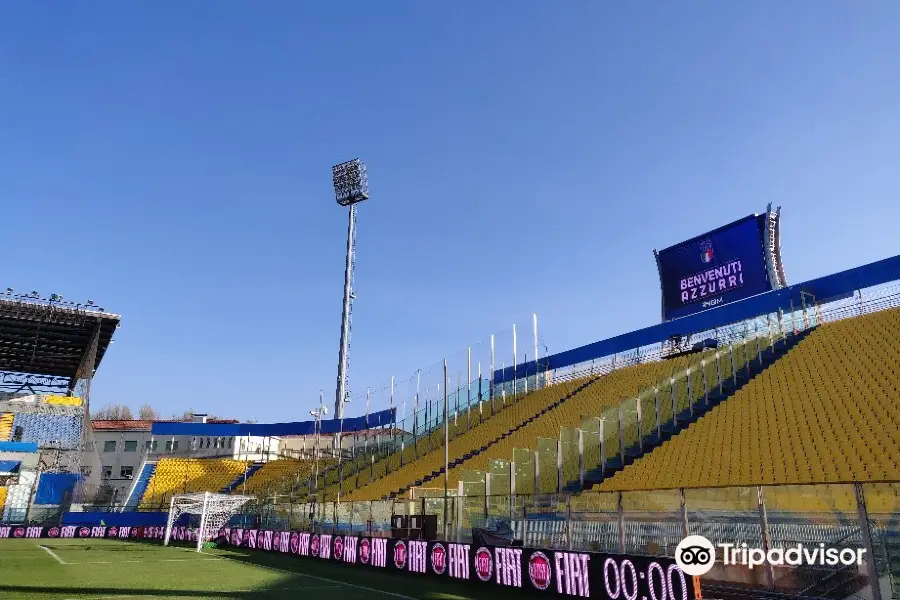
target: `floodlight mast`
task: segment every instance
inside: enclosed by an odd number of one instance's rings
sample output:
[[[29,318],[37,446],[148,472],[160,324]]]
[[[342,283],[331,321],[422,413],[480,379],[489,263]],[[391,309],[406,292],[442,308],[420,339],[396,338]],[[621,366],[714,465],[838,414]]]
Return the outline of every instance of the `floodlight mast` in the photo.
[[[354,159],[332,167],[334,189],[337,203],[341,206],[349,206],[348,229],[340,345],[335,404],[334,419],[343,419],[343,406],[349,391],[349,356],[352,320],[352,307],[355,296],[353,289],[353,278],[355,266],[356,210],[357,203],[367,200],[369,196],[366,166],[358,159]]]

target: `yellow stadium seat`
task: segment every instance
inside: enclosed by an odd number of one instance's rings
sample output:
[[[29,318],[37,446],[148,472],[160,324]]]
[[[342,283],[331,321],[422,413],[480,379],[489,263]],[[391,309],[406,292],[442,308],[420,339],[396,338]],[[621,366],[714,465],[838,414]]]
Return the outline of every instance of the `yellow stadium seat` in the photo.
[[[900,341],[900,309],[893,309],[820,326],[766,370],[709,413],[658,448],[594,488],[601,491],[627,491],[660,488],[693,488],[731,486],[815,484],[892,481],[900,479]],[[772,502],[790,508],[823,508],[821,497],[796,491],[800,488],[772,489]],[[853,506],[852,499],[841,495],[830,500],[836,506]]]
[[[244,473],[250,463],[243,460],[223,459],[219,458],[203,459],[171,458],[166,457],[159,461],[142,497],[141,506],[155,506],[164,505],[174,495],[195,492],[220,492]]]
[[[51,395],[44,397],[44,403],[67,406],[81,406],[83,402],[81,398],[77,397],[54,395]]]
[[[635,396],[642,390],[700,360],[697,354],[670,360],[650,362],[619,369],[600,377],[589,377],[549,386],[527,395],[506,408],[498,408],[497,412],[477,426],[451,436],[448,452],[451,461],[464,461],[450,471],[451,485],[456,486],[463,471],[486,470],[491,458],[511,459],[515,447],[533,447],[538,438],[558,438],[561,427],[578,427],[586,418],[599,417],[603,407],[616,406],[624,399]],[[419,446],[423,449],[413,461],[414,448],[407,448],[403,467],[398,467],[399,461],[386,461],[361,470],[360,476],[343,487],[344,497],[347,501],[380,499],[418,485],[442,470],[444,463],[443,430],[439,430]],[[333,485],[325,497],[334,497]],[[395,468],[389,470],[384,467],[386,462]]]
[[[15,417],[14,413],[3,413],[0,416],[0,441],[9,441],[12,434],[12,429]]]

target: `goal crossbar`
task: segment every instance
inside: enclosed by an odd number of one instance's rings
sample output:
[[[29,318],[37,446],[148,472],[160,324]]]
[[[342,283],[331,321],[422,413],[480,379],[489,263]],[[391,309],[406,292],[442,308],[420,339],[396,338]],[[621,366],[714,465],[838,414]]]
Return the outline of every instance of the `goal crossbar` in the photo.
[[[256,498],[249,496],[245,496],[206,492],[176,495],[172,497],[167,522],[164,539],[164,545],[168,545],[174,525],[183,514],[200,515],[199,527],[197,531],[197,552],[201,551],[203,544],[217,535],[235,513],[245,504]]]

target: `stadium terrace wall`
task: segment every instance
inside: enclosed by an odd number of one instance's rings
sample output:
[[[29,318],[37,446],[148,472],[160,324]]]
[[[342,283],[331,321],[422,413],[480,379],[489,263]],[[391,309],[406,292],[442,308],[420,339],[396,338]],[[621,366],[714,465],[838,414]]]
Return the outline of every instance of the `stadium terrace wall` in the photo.
[[[636,598],[698,598],[699,580],[686,576],[670,558],[549,550],[413,540],[316,534],[286,531],[231,529],[225,527],[222,531],[224,540],[232,547],[275,552],[343,564],[347,566],[470,582],[487,587],[500,586],[559,596],[617,598],[622,590],[634,591]],[[165,535],[165,526],[45,526],[0,526],[0,538],[39,539],[81,539],[162,540]],[[196,543],[196,530],[188,527],[173,527],[171,540]]]
[[[498,586],[515,588],[535,593],[580,597],[617,598],[622,589],[634,590],[639,598],[696,598],[695,581],[680,570],[673,559],[638,556],[545,550],[445,542],[316,534],[282,531],[226,529],[225,536],[231,546],[283,553],[340,563],[356,567],[466,581],[483,586]]]
[[[634,331],[539,359],[538,365],[533,361],[495,371],[493,375],[493,384],[500,384],[535,374],[539,365],[541,371],[560,369],[581,363],[665,341],[676,335],[686,336],[692,333],[711,330],[762,315],[800,308],[804,294],[812,294],[819,304],[851,295],[857,290],[900,280],[900,255],[887,259],[765,293],[689,316]]]
[[[313,435],[317,432],[316,421],[263,424],[235,424],[176,422],[154,422],[150,431],[154,436],[177,435],[216,436],[245,436],[270,437],[294,435]],[[317,431],[321,434],[348,433],[379,427],[393,426],[396,409],[391,408],[364,416],[353,418],[346,418],[341,421],[334,419],[321,421]]]

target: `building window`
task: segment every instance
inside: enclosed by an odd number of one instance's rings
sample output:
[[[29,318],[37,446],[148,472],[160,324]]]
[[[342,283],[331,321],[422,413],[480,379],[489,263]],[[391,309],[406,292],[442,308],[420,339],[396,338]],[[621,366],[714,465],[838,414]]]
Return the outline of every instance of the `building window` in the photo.
[[[105,441],[104,444],[104,452],[115,452],[116,448],[116,442],[114,441]]]
[[[233,438],[228,438],[228,447],[230,450],[233,446]]]
[[[90,477],[91,473],[91,467],[89,466],[82,466],[81,469],[81,474],[85,477]]]
[[[174,447],[173,448],[173,444],[171,440],[170,440],[166,442],[166,452],[173,452],[178,450],[179,441],[178,443],[177,439],[174,443]]]
[[[122,466],[120,472],[120,477],[130,479],[133,477],[133,466]]]
[[[158,448],[158,442],[157,440],[153,440],[151,441],[149,440],[145,442],[145,449],[149,451],[155,452]]]
[[[105,466],[104,468],[103,466],[102,478],[105,479],[110,479],[112,476],[112,466]]]
[[[124,444],[124,452],[136,452],[137,450],[137,442],[136,440],[134,441],[125,441]]]

